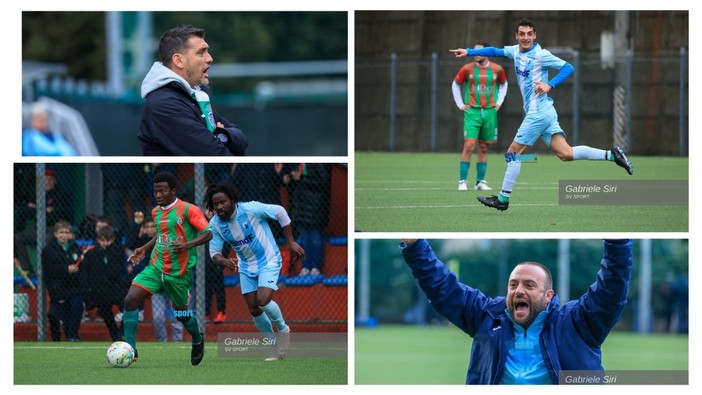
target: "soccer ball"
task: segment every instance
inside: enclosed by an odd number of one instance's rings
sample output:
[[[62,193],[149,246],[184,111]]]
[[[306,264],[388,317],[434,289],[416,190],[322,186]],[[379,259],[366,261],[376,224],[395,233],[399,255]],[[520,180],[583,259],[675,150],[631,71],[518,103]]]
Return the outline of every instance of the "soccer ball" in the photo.
[[[125,368],[131,365],[134,359],[134,349],[127,342],[121,341],[114,342],[108,349],[106,357],[107,357],[107,361],[111,366],[121,368]]]

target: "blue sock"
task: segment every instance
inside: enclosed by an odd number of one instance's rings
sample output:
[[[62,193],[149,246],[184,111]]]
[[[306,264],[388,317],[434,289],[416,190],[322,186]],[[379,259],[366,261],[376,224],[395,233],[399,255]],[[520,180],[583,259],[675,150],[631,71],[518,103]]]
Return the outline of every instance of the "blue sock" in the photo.
[[[273,329],[272,324],[265,312],[256,317],[252,316],[255,325],[259,331],[264,334],[273,334]]]
[[[278,305],[275,301],[271,300],[266,306],[261,306],[261,308],[271,321],[275,325],[279,332],[287,332],[287,326],[283,318],[282,313]]]

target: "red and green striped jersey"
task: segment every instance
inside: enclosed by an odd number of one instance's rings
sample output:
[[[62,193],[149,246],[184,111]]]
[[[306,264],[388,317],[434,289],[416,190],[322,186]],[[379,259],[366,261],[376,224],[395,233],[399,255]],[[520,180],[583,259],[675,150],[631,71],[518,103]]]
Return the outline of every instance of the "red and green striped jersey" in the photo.
[[[477,108],[495,108],[498,94],[498,86],[506,82],[506,75],[503,67],[490,61],[486,67],[481,67],[476,61],[462,67],[459,71],[455,78],[456,84],[466,84],[465,93],[465,101],[470,107]]]
[[[150,263],[160,269],[164,274],[175,275],[181,277],[190,269],[194,267],[197,261],[197,248],[192,248],[177,255],[172,250],[171,245],[175,242],[186,242],[192,240],[200,233],[209,229],[209,223],[200,209],[195,205],[177,199],[167,208],[157,206],[151,212],[157,228],[156,241],[151,257]]]

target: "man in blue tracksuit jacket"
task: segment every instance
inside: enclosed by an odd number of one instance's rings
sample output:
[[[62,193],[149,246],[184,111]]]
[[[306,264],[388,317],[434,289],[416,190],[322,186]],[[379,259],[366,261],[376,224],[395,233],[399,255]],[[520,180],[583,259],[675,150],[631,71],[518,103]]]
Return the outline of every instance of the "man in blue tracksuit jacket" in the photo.
[[[141,94],[145,101],[138,137],[144,156],[243,156],[248,145],[248,138],[238,127],[214,112],[211,105],[207,89],[209,82],[209,70],[214,60],[204,39],[205,34],[204,30],[190,26],[179,26],[168,31],[160,38],[159,53],[160,61],[155,62],[143,80],[141,88]]]
[[[626,304],[633,259],[632,240],[603,240],[603,254],[596,280],[580,298],[560,306],[557,295],[553,292],[551,275],[546,267],[536,262],[523,262],[517,265],[510,276],[507,297],[489,298],[480,291],[459,282],[456,276],[439,260],[426,240],[404,239],[400,246],[405,260],[419,284],[436,310],[473,338],[471,357],[465,384],[558,384],[560,371],[577,370],[604,371],[601,361],[601,346],[612,328],[620,317]]]

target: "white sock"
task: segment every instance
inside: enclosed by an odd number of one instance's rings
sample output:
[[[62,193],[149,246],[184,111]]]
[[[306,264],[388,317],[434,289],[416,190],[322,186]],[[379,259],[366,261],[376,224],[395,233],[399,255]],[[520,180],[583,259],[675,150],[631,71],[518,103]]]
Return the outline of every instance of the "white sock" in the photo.
[[[521,160],[514,160],[507,163],[507,169],[503,181],[502,188],[500,193],[505,197],[509,198],[519,175],[521,166]]]
[[[608,160],[609,151],[590,147],[581,145],[573,147],[573,160]]]

